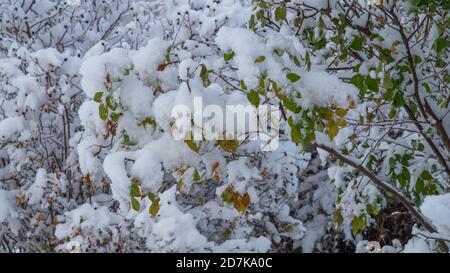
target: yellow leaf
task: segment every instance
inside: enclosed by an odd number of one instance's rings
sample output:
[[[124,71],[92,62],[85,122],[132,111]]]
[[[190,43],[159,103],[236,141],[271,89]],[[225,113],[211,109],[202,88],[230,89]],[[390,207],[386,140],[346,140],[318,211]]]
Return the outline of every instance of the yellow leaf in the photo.
[[[182,191],[183,187],[183,182],[181,178],[177,183],[178,190],[181,191]]]
[[[149,213],[151,214],[152,218],[155,218],[157,215],[159,211],[160,207],[159,201],[157,202],[152,202],[152,204],[149,209]]]
[[[239,145],[239,144],[237,140],[219,140],[218,143],[222,149],[226,152],[232,153],[236,151]]]
[[[395,40],[392,44],[390,50],[391,54],[393,55],[397,53],[397,47],[400,42],[397,40]]]
[[[190,140],[185,140],[185,142],[191,150],[192,150],[197,153],[198,153],[199,149],[199,148],[196,143],[192,140],[188,139]]]
[[[331,139],[335,137],[338,133],[339,132],[339,128],[334,120],[330,120],[328,123],[327,127],[328,129],[328,135]]]
[[[240,199],[238,199],[234,201],[234,206],[237,211],[242,214],[244,214],[246,210],[246,207],[242,204],[242,200]]]
[[[343,127],[347,125],[347,121],[344,119],[339,119],[337,120],[337,124],[339,127]]]
[[[346,109],[340,108],[336,108],[335,113],[337,116],[344,117],[347,113],[348,110]]]
[[[322,111],[321,111],[323,115],[326,120],[329,120],[333,118],[333,114],[332,110],[331,110],[328,108],[322,108]]]

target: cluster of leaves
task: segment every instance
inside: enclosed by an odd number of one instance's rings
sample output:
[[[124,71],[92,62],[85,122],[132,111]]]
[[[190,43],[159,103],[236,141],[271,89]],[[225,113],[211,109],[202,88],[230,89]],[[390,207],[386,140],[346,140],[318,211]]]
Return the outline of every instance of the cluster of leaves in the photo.
[[[154,219],[157,215],[160,207],[160,198],[152,192],[148,192],[147,194],[143,194],[141,189],[138,184],[138,183],[135,178],[135,180],[131,185],[130,191],[131,201],[131,205],[132,209],[139,212],[141,208],[141,205],[140,200],[141,200],[146,197],[151,201],[151,204],[149,208],[149,213]]]
[[[234,206],[234,208],[242,214],[245,213],[246,210],[251,201],[248,193],[245,193],[245,194],[241,196],[238,192],[235,192],[231,186],[228,186],[222,193],[222,200],[226,203]]]

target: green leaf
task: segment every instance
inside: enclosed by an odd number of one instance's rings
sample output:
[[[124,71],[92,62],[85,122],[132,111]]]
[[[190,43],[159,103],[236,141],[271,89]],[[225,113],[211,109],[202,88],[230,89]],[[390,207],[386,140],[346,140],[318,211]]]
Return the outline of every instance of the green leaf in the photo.
[[[366,81],[365,81],[367,85],[367,88],[372,91],[377,92],[379,91],[379,81],[376,79],[372,79],[369,75],[366,77]]]
[[[101,120],[106,120],[108,116],[108,111],[107,107],[103,104],[100,104],[99,107],[99,116]]]
[[[106,103],[107,107],[113,111],[115,111],[117,108],[117,103],[114,102],[112,96],[107,96],[106,99]]]
[[[193,176],[193,180],[196,182],[199,182],[201,180],[201,176],[199,174],[198,170],[196,169],[195,168]]]
[[[354,237],[358,232],[363,230],[365,227],[365,218],[364,214],[354,218],[352,221],[352,233]]]
[[[94,101],[100,103],[103,95],[103,92],[99,91],[101,92],[96,92],[93,98]]]
[[[285,5],[282,5],[278,6],[275,10],[275,17],[276,21],[280,21],[285,19],[285,17],[286,19],[287,9]]]
[[[342,215],[341,214],[337,209],[335,212],[334,210],[333,217],[333,222],[334,222],[339,225],[341,225],[342,224],[344,220]]]
[[[120,117],[120,113],[114,112],[110,114],[110,117],[112,121],[116,122],[118,121]]]
[[[405,187],[407,182],[403,176],[404,175],[398,175],[396,178],[402,188],[404,188]]]
[[[260,63],[265,61],[266,57],[264,56],[260,56],[255,59],[255,63]]]
[[[402,170],[402,176],[406,179],[404,180],[409,181],[410,179],[410,174],[409,170],[405,167],[403,167]]]
[[[149,199],[150,200],[153,202],[157,202],[159,201],[159,197],[153,193],[152,192],[148,192],[147,196]]]
[[[363,48],[363,42],[364,40],[362,36],[356,36],[353,40],[351,44],[350,45],[351,48],[357,51],[361,51]]]
[[[312,63],[311,64],[310,54],[307,52],[306,51],[305,58],[305,63],[307,66],[307,70],[310,71]]]
[[[224,60],[227,61],[231,60],[235,56],[235,52],[233,51],[228,52],[224,53]]]
[[[258,93],[254,91],[251,91],[247,93],[247,98],[251,104],[257,108],[258,108],[259,104],[260,104],[260,100],[259,95]]]
[[[139,125],[144,126],[142,127],[147,128],[148,125],[150,125],[154,128],[158,127],[157,126],[157,124],[155,120],[151,117],[147,117],[143,120],[142,121]]]
[[[409,154],[404,154],[401,158],[401,164],[405,166],[409,166],[409,160],[413,159],[411,158],[413,157]]]
[[[421,63],[422,62],[422,58],[420,56],[416,55],[414,55],[413,58],[414,64],[417,65]]]
[[[205,87],[209,85],[210,83],[209,76],[209,72],[207,68],[204,64],[201,64],[201,68],[200,77],[202,80]]]
[[[136,198],[132,197],[131,198],[131,203],[132,209],[139,212],[140,210],[140,204],[138,200]]]
[[[439,54],[445,49],[450,46],[450,40],[448,40],[444,37],[440,36],[442,37],[437,38],[434,43],[433,46],[437,54]]]
[[[432,175],[429,173],[431,172],[429,172],[425,170],[425,171],[422,172],[421,177],[422,179],[427,180],[429,181],[433,179]]]
[[[275,48],[274,47],[273,52],[276,56],[280,57],[282,56],[284,51],[281,49],[279,48]]]
[[[122,138],[123,138],[123,142],[124,144],[129,146],[133,146],[137,145],[137,143],[131,139],[129,135],[127,133],[125,129],[124,128],[121,132]]]
[[[375,205],[368,205],[366,210],[368,214],[371,214],[369,215],[375,216],[379,213],[380,209],[377,204],[373,204]]]
[[[415,187],[416,191],[421,193],[424,192],[425,185],[423,180],[420,178],[418,178],[416,182]]]
[[[240,85],[241,89],[246,91],[247,89],[247,87],[244,81],[242,80],[240,80]]]
[[[423,152],[425,148],[424,144],[420,143],[418,145],[418,151]]]
[[[393,105],[398,108],[403,106],[405,102],[404,101],[404,97],[403,97],[404,95],[402,91],[397,91],[394,96],[393,101]]]
[[[232,196],[230,192],[227,189],[223,191],[221,195],[222,200],[226,203],[230,205],[231,204],[233,200],[232,201]]]
[[[139,187],[138,184],[133,182],[134,183],[131,183],[130,191],[130,195],[133,197],[141,197],[141,192]]]
[[[361,91],[363,90],[364,86],[364,79],[361,75],[357,74],[355,75],[351,78],[350,82],[355,86]]]
[[[389,89],[382,95],[383,99],[385,99],[387,101],[391,101],[393,99],[394,93],[393,89]]]
[[[313,48],[313,50],[316,50],[324,48],[327,44],[327,40],[324,38],[322,38],[316,42]]]
[[[263,9],[259,10],[256,14],[257,21],[258,20],[259,20],[261,27],[265,27],[267,19],[266,21],[266,19],[264,13],[265,15],[265,9]]]
[[[291,140],[296,143],[300,143],[302,141],[302,137],[300,129],[298,126],[292,126],[291,129]]]
[[[301,108],[297,106],[293,99],[289,98],[290,97],[286,97],[283,99],[283,103],[286,108],[290,111],[294,113],[299,113],[301,110]]]
[[[248,25],[249,29],[254,30],[256,26],[256,24],[255,15],[251,15],[250,20],[249,18]]]
[[[166,50],[166,56],[165,54],[166,63],[170,63],[171,61],[170,55],[171,51],[171,46],[169,46]]]
[[[393,88],[393,83],[389,73],[387,71],[384,76],[383,83],[383,85],[385,89],[389,89]]]
[[[293,83],[298,81],[301,77],[298,75],[294,73],[290,72],[285,76],[292,82],[293,82]]]
[[[391,107],[391,108],[388,114],[388,117],[392,119],[393,118],[395,117],[397,113],[397,109],[395,107]]]
[[[370,155],[369,160],[366,165],[369,170],[373,170],[372,169],[373,164],[377,161],[376,157],[374,155]]]

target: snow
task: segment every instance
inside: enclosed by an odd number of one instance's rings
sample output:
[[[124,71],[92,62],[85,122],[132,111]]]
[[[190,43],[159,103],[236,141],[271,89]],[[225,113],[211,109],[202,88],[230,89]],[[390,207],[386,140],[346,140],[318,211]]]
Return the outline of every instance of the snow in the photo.
[[[165,63],[165,59],[166,51],[170,44],[168,41],[165,41],[160,38],[154,38],[149,40],[146,46],[134,53],[131,57],[135,70],[139,74],[140,78],[148,82],[152,82],[157,80],[158,75],[162,72],[158,72],[158,65]]]
[[[77,228],[86,229],[90,229],[94,230],[106,228],[110,225],[118,223],[121,220],[118,216],[112,213],[105,207],[97,206],[98,205],[83,204],[83,205],[71,211],[65,213],[65,222],[56,226],[55,235],[58,238],[62,239],[71,235]]]
[[[135,75],[131,75],[124,78],[121,87],[120,99],[123,104],[129,107],[129,108],[135,115],[139,117],[143,117],[152,116],[152,112],[153,94],[152,90],[137,79]]]
[[[437,227],[439,232],[450,235],[450,193],[434,196],[427,196],[423,203],[420,207],[420,211]]]
[[[32,73],[36,74],[40,74],[46,71],[54,69],[62,65],[62,57],[61,55],[56,49],[52,48],[47,48],[49,49],[45,49],[39,50],[29,55],[34,65],[30,66],[29,68],[29,72]]]
[[[228,163],[227,168],[228,179],[233,183],[234,189],[240,193],[245,193],[246,185],[249,180],[254,179],[261,179],[259,172],[256,168],[252,168],[248,166],[246,158],[239,158],[239,160],[232,161]]]
[[[112,80],[123,77],[124,70],[131,66],[131,62],[125,49],[115,48],[110,51],[99,55],[95,55],[85,60],[82,64],[80,70],[80,74],[82,78],[80,83],[83,90],[88,97],[93,98],[97,92],[103,92],[107,91],[105,85],[107,75],[109,74]]]
[[[79,110],[78,113],[80,120],[81,124],[85,127],[87,131],[91,131],[94,133],[104,133],[104,122],[99,118],[98,103],[97,103],[93,101],[86,101],[81,105]]]
[[[320,105],[324,106],[333,105],[344,108],[348,108],[350,100],[358,101],[358,92],[355,86],[343,82],[335,76],[323,71],[315,71],[309,72],[303,74],[300,82],[303,98],[302,104],[306,106],[315,105]]]
[[[432,252],[432,248],[431,250],[430,246],[424,238],[417,237],[413,237],[412,239],[408,241],[408,242],[404,247],[403,252],[406,253],[430,253]]]
[[[4,141],[10,139],[14,136],[19,134],[22,133],[25,128],[25,120],[21,117],[9,117],[11,118],[6,118],[0,121],[0,140]]]
[[[36,179],[32,186],[28,189],[27,194],[29,198],[28,202],[32,205],[37,204],[41,201],[42,198],[44,193],[45,188],[47,184],[47,173],[45,169],[40,168],[37,172],[36,177]]]
[[[260,38],[254,33],[247,29],[239,28],[222,27],[217,34],[216,42],[220,49],[224,52],[231,50],[235,53],[234,61],[238,68],[238,75],[250,89],[256,87],[258,83],[258,77],[263,71],[268,70],[273,76],[273,78],[278,80],[283,78],[281,74],[282,68],[273,58],[264,44],[262,44]],[[262,56],[266,57],[264,61],[260,63],[255,63],[255,59]]]
[[[14,210],[11,203],[10,202],[10,196],[11,196],[10,192],[5,191],[0,189],[0,223],[2,223],[5,221],[7,221],[9,217]]]
[[[222,245],[218,246],[214,249],[217,252],[240,252],[238,253],[247,252],[254,252],[263,253],[268,252],[271,246],[270,240],[265,237],[261,236],[257,238],[253,237],[248,241],[242,239],[228,240],[224,243]]]
[[[158,215],[158,221],[154,224],[150,233],[147,238],[147,246],[155,246],[165,252],[177,251],[201,250],[206,246],[207,240],[203,235],[201,235],[195,227],[196,222],[192,215],[188,213],[186,214],[179,210],[175,204],[175,189],[177,188],[173,187],[160,196],[161,200],[161,208]]]
[[[147,191],[154,192],[158,191],[163,181],[164,174],[161,170],[161,163],[158,159],[158,153],[155,153],[149,150],[143,150],[138,152],[137,159],[133,165],[131,172],[142,181],[141,188]]]
[[[81,141],[77,147],[77,149],[79,160],[80,168],[84,175],[90,174],[91,175],[96,173],[102,169],[102,164],[100,160],[93,155],[97,154],[99,152],[100,148],[97,143],[98,143],[96,137],[91,137],[85,139]]]
[[[311,222],[306,225],[305,230],[305,235],[300,242],[300,245],[304,253],[311,253],[315,249],[315,245],[317,241],[318,240],[325,234],[326,230],[325,231],[326,224],[328,220],[325,216],[321,215],[316,216]]]
[[[120,209],[124,211],[128,211],[130,207],[129,203],[130,198],[129,193],[130,193],[131,181],[126,172],[125,167],[125,159],[130,154],[126,152],[119,152],[108,155],[103,162],[103,168],[105,172],[111,180],[111,185],[112,195],[114,199],[118,201],[120,205]]]

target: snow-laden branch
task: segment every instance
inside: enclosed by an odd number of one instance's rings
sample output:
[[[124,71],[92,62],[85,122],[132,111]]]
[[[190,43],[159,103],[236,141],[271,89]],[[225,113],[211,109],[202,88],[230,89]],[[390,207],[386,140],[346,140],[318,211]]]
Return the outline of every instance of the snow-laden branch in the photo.
[[[414,218],[430,232],[432,233],[436,233],[438,232],[436,228],[433,224],[429,222],[423,214],[414,206],[412,202],[399,191],[387,183],[378,178],[375,174],[367,169],[363,166],[355,162],[351,159],[332,148],[329,147],[324,144],[316,144],[317,147],[333,155],[340,160],[347,164],[351,166],[369,178],[378,188],[386,193],[390,194],[396,199],[404,205]],[[442,240],[438,240],[442,248],[446,252],[448,252],[448,246]]]

